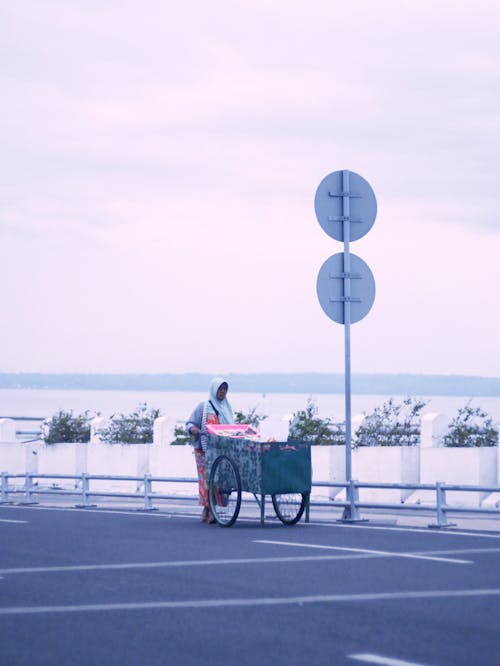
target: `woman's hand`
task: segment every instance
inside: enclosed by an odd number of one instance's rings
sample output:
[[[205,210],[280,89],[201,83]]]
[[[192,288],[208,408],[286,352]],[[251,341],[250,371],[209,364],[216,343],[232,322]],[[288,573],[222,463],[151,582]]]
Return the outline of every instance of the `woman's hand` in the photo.
[[[189,433],[195,438],[199,436],[201,432],[199,428],[196,426],[191,426],[190,430],[189,428]]]

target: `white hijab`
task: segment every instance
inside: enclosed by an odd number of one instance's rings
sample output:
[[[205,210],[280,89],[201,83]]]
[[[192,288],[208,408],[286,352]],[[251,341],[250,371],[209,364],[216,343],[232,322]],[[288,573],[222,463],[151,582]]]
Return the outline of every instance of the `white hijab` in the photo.
[[[221,384],[225,383],[229,386],[228,382],[222,377],[214,377],[211,382],[209,392],[209,397],[207,403],[207,414],[211,414],[216,413],[218,416],[219,423],[224,424],[230,424],[234,423],[234,416],[232,408],[226,396],[223,400],[217,400],[217,392]]]

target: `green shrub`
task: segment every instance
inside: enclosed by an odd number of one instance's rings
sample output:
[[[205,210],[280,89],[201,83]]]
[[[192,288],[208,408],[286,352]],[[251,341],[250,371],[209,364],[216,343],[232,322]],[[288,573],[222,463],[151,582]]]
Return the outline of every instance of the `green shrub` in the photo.
[[[248,413],[241,411],[236,410],[235,415],[235,424],[243,424],[250,425],[258,429],[261,422],[269,416],[257,413],[257,407],[255,406],[249,409]]]
[[[78,415],[74,415],[72,410],[66,411],[61,409],[50,418],[45,420],[41,427],[42,440],[47,444],[74,442],[87,443],[90,439],[90,422],[94,417],[88,410]]]
[[[420,441],[420,422],[421,412],[427,403],[427,401],[409,397],[398,404],[392,397],[375,410],[365,418],[355,434],[354,446],[417,446]]]
[[[110,443],[128,443],[132,444],[143,443],[153,443],[153,438],[154,422],[161,414],[160,409],[147,408],[147,403],[142,403],[135,411],[128,415],[122,414],[113,414],[107,426],[99,430],[98,434],[103,442]]]
[[[484,411],[479,407],[472,407],[470,400],[466,405],[458,409],[456,416],[452,419],[448,426],[448,430],[443,439],[444,446],[449,447],[485,447],[496,446],[498,443],[498,430],[493,424],[492,418]]]
[[[318,416],[318,408],[312,398],[309,398],[305,409],[295,412],[291,420],[288,441],[302,441],[309,442],[313,445],[340,445],[345,444],[345,427],[343,423],[337,423],[328,418],[323,419]]]
[[[174,439],[171,443],[171,445],[184,445],[193,443],[193,437],[187,433],[184,425],[177,424],[174,429]]]

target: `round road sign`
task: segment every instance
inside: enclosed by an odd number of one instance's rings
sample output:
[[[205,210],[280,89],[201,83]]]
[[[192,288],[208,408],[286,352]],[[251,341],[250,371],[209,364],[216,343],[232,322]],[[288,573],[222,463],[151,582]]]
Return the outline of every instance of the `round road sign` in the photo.
[[[333,239],[344,242],[344,221],[349,220],[349,240],[354,241],[364,236],[371,228],[375,220],[377,212],[377,204],[374,192],[368,182],[358,174],[352,171],[340,170],[330,174],[323,179],[317,189],[315,197],[315,210],[318,221],[325,232]],[[344,186],[348,183],[347,190]]]
[[[347,274],[344,268],[345,257],[344,253],[338,253],[328,258],[321,267],[317,280],[317,293],[320,304],[326,315],[334,321],[340,324],[345,324],[344,309],[347,300],[350,304],[350,323],[354,323],[364,318],[371,308],[375,298],[375,283],[373,275],[367,264],[360,258],[354,254],[349,254],[350,270]],[[347,282],[349,286],[346,290]]]

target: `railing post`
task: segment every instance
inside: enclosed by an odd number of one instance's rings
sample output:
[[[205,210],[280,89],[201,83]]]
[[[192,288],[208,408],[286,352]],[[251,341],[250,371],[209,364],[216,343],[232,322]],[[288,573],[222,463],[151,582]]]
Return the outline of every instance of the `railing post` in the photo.
[[[33,484],[33,476],[30,472],[26,472],[25,479],[25,499],[19,503],[22,505],[31,505],[39,503],[35,501],[32,496]]]
[[[437,481],[436,484],[436,523],[429,524],[428,527],[435,528],[439,528],[455,526],[457,524],[449,522],[447,518],[446,505],[446,492],[444,487],[444,483]]]
[[[82,503],[75,505],[77,509],[78,508],[92,508],[96,506],[95,504],[89,504],[88,500],[89,490],[89,473],[82,473],[81,477],[82,491]]]
[[[348,505],[344,509],[340,522],[366,522],[366,519],[362,519],[359,512],[359,508],[355,505],[359,502],[359,490],[356,484],[357,480],[350,479],[346,487],[346,498]]]
[[[8,496],[8,473],[6,472],[2,472],[1,475],[1,496],[0,503],[9,503]]]
[[[154,511],[159,510],[155,507],[153,507],[152,502],[151,496],[152,490],[152,483],[150,474],[144,474],[144,507],[139,510],[146,511]]]

